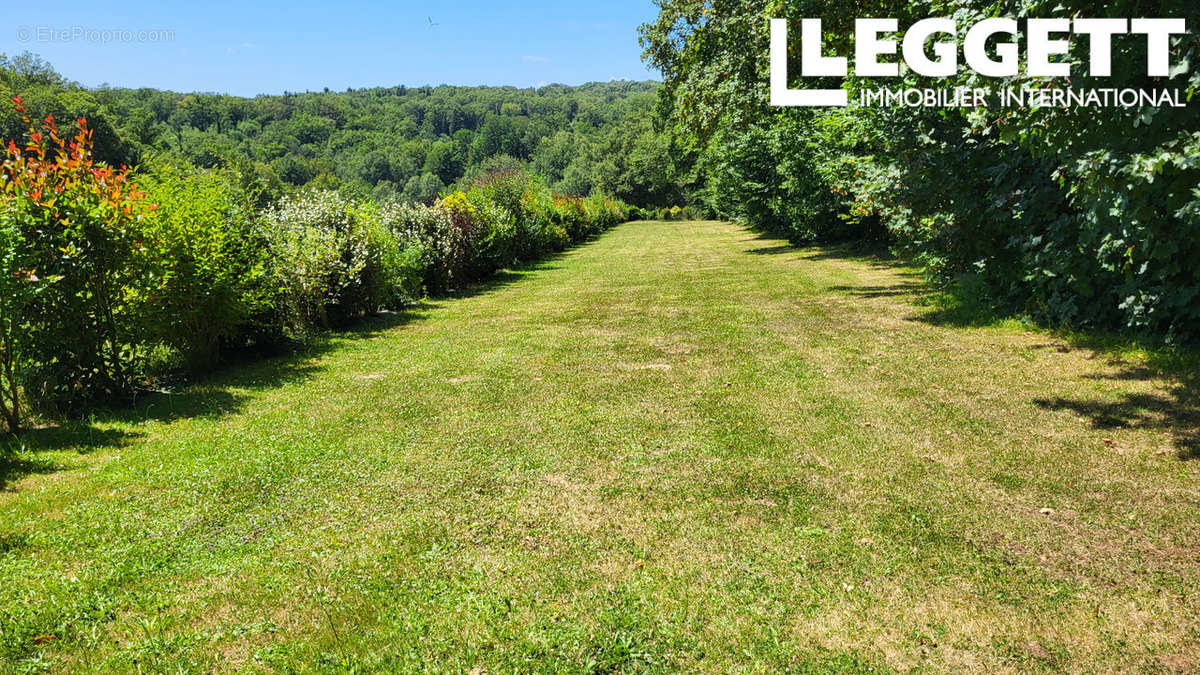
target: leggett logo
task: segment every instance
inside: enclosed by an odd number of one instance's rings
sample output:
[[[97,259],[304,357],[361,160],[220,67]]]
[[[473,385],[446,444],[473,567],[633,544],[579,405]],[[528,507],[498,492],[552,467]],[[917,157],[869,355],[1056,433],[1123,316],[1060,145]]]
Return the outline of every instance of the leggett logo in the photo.
[[[1030,77],[1069,77],[1072,65],[1052,58],[1067,53],[1071,42],[1055,35],[1087,35],[1090,47],[1089,75],[1096,77],[1112,76],[1112,38],[1121,35],[1145,35],[1148,60],[1147,76],[1166,77],[1179,73],[1171,65],[1171,36],[1187,33],[1184,18],[1098,18],[1086,19],[1045,18],[1025,20],[1025,67]],[[914,72],[927,77],[951,77],[959,71],[958,23],[950,18],[928,18],[910,25],[900,42],[880,35],[899,33],[898,20],[889,18],[857,19],[855,23],[855,74],[860,77],[878,78],[899,77],[900,62],[880,62],[880,56],[897,55],[898,48],[904,64]],[[968,68],[981,75],[996,78],[1017,76],[1022,62],[1017,41],[1019,22],[1011,18],[987,18],[967,27],[961,51]],[[1076,90],[1025,88],[1000,91],[1000,105],[1169,105],[1182,107],[1178,92],[1106,89]],[[848,106],[850,93],[843,89],[791,89],[788,85],[788,22],[784,19],[770,19],[770,105],[775,106]],[[859,98],[864,105],[931,106],[986,106],[988,90],[959,88],[952,92],[924,89],[862,91]],[[801,77],[847,77],[849,70],[846,56],[824,56],[821,19],[801,19]],[[1012,39],[995,45],[994,56],[986,49],[990,39],[1007,33]],[[932,43],[933,59],[926,51],[927,43],[939,35],[946,38]]]

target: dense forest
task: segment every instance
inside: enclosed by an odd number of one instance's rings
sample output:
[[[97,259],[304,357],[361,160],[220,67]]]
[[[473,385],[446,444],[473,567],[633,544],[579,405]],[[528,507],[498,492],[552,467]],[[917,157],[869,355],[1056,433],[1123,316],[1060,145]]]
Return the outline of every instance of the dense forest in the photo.
[[[677,187],[668,135],[654,131],[651,114],[657,100],[658,83],[621,81],[524,89],[508,87],[397,87],[298,93],[250,98],[204,93],[179,93],[150,89],[84,88],[62,76],[36,56],[27,53],[11,58],[0,56],[0,96],[20,94],[34,117],[54,114],[57,119],[86,118],[94,132],[97,158],[113,165],[138,166],[170,154],[203,169],[236,162],[260,183],[268,200],[298,187],[336,189],[361,197],[426,202],[464,178],[476,177],[483,168],[513,163],[523,163],[556,191],[583,196],[597,189],[640,206],[668,207],[682,204],[684,196]],[[16,139],[23,133],[21,118],[10,108],[0,113],[0,138]]]
[[[1200,338],[1200,136],[1200,112],[1193,98],[1200,86],[1200,43],[1194,31],[1200,12],[1194,0],[1117,0],[1100,5],[1084,0],[904,0],[737,2],[721,0],[662,0],[658,20],[641,28],[647,59],[664,73],[664,107],[673,122],[674,143],[693,155],[704,182],[694,196],[710,213],[784,233],[795,241],[885,240],[896,252],[921,265],[933,282],[951,284],[1003,315],[1023,315],[1054,326],[1114,330],[1178,342]],[[1147,76],[1147,43],[1144,35],[1121,35],[1112,42],[1112,76],[1092,77],[1088,39],[1074,39],[1060,63],[1071,65],[1070,77],[1031,77],[1024,68],[1013,78],[985,78],[962,66],[949,78],[922,77],[905,68],[897,78],[793,78],[791,88],[846,87],[853,102],[861,90],[962,87],[1171,89],[1190,104],[1183,107],[1026,107],[940,108],[868,107],[788,109],[768,107],[768,19],[822,18],[827,51],[850,55],[856,17],[895,17],[902,28],[927,17],[952,17],[961,25],[998,17],[1180,17],[1193,32],[1171,37],[1171,67],[1167,76]],[[799,49],[794,38],[789,45],[789,73],[799,73]]]

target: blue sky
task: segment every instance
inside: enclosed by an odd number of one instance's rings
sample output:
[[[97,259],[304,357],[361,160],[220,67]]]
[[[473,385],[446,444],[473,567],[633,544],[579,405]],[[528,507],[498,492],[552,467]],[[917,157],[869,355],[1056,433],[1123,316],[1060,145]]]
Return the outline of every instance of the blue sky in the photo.
[[[0,25],[0,51],[11,55],[28,50],[45,58],[62,74],[85,85],[144,86],[181,91],[212,91],[246,95],[354,87],[438,84],[535,86],[553,82],[569,84],[615,79],[658,79],[640,60],[636,27],[656,15],[651,0],[603,0],[587,2],[532,1],[519,3],[473,0],[437,2],[226,2],[152,2],[129,0],[117,3],[92,2],[7,3]],[[103,42],[102,30],[129,31],[132,39]],[[139,31],[172,31],[165,40],[139,41]]]

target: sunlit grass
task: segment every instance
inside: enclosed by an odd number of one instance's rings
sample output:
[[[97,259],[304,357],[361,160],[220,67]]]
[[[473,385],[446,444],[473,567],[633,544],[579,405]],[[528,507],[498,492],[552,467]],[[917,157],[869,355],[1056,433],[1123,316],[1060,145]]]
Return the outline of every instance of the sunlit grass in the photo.
[[[0,612],[5,670],[472,670],[749,670],[1193,670],[1200,667],[1198,411],[1186,361],[1058,337],[1011,322],[969,322],[939,311],[918,278],[888,261],[816,249],[794,249],[722,223],[630,223],[536,268],[504,274],[489,287],[368,322],[304,356],[239,366],[192,388],[80,426],[38,430],[5,469],[0,504]]]

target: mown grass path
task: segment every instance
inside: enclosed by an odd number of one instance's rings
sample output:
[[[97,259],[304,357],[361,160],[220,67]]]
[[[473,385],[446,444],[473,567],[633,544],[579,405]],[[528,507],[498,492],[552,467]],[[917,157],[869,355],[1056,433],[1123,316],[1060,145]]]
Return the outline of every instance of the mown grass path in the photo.
[[[859,670],[1200,669],[1200,483],[1194,385],[1148,355],[1093,350],[1011,324],[964,328],[926,304],[918,281],[889,263],[782,245],[726,223],[629,223],[534,269],[506,274],[496,284],[337,336],[317,354],[238,367],[195,387],[83,425],[34,433],[28,450],[3,466],[0,500],[0,670],[488,670]]]

